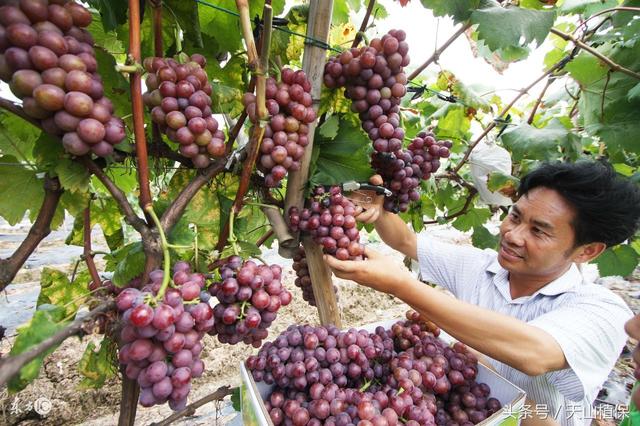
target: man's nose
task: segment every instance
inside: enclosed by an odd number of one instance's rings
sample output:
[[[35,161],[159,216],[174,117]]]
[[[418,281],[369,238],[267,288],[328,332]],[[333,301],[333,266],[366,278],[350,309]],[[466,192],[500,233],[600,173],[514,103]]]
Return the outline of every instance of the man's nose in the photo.
[[[510,244],[517,246],[522,246],[524,243],[525,226],[522,224],[518,224],[520,225],[514,226],[505,233],[505,240]]]

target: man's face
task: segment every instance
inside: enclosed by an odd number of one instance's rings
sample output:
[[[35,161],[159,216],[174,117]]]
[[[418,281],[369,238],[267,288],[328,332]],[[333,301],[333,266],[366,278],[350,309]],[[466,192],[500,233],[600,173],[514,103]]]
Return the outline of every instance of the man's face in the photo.
[[[543,278],[548,276],[550,280],[555,279],[567,269],[572,260],[575,233],[571,225],[575,215],[574,209],[555,191],[544,187],[538,187],[521,197],[511,210],[500,226],[500,246],[498,254],[498,260],[501,266],[511,273],[534,276]]]

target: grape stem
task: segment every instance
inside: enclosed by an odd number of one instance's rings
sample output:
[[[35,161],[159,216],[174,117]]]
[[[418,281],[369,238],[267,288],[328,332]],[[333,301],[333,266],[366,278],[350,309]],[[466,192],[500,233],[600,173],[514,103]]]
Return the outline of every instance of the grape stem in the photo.
[[[245,318],[245,309],[247,305],[248,307],[248,303],[247,301],[243,301],[241,305],[241,311],[239,316],[238,319],[240,319],[240,320]]]
[[[274,209],[279,210],[279,207],[274,205],[261,203],[257,202],[247,202],[243,204],[250,206],[254,206],[266,208],[270,208]]]
[[[167,244],[168,248],[171,248],[181,250],[191,249],[194,247],[190,245],[185,245]]]
[[[235,211],[232,209],[230,213],[229,224],[229,235],[228,240],[231,244],[235,255],[239,255],[240,251],[238,246],[237,243],[237,239],[234,233],[234,228],[233,230],[235,215]]]
[[[195,236],[194,239],[194,266],[196,271],[198,271],[199,261],[198,257],[199,253],[198,242],[198,232],[197,225],[193,223]]]
[[[361,392],[365,392],[370,386],[373,382],[372,380],[367,380],[359,390]]]
[[[161,241],[163,256],[163,267],[164,271],[162,284],[156,296],[155,301],[162,300],[170,281],[170,260],[169,245],[159,219],[154,210],[152,204],[147,204],[144,208],[145,211],[153,221],[158,231]]]

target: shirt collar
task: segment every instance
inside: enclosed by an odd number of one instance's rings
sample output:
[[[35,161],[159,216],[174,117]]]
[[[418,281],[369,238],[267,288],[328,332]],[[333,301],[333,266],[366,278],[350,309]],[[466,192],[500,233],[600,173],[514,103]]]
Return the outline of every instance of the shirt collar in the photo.
[[[538,293],[546,296],[555,296],[567,292],[576,292],[576,284],[583,282],[583,277],[575,263],[572,263],[571,267],[562,275],[546,285],[530,296],[526,297],[526,301],[534,298]],[[511,301],[508,277],[508,272],[499,264],[497,257],[487,266],[487,271],[494,274],[493,282],[506,299]]]

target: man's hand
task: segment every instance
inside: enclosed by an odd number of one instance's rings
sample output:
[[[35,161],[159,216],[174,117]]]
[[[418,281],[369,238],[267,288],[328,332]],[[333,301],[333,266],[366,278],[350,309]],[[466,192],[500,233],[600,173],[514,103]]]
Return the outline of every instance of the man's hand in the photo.
[[[335,275],[340,278],[351,280],[379,291],[392,294],[408,280],[414,279],[410,272],[402,265],[394,262],[377,252],[365,246],[365,256],[368,258],[364,261],[341,261],[331,256],[325,255],[324,259]]]
[[[355,191],[352,193],[348,194],[348,198],[353,201],[356,206],[356,215],[355,217],[358,221],[366,223],[374,223],[379,217],[383,210],[384,195],[378,195],[371,191]],[[380,186],[383,185],[383,178],[379,175],[374,175],[368,180],[371,184]],[[369,202],[368,198],[372,199]]]

